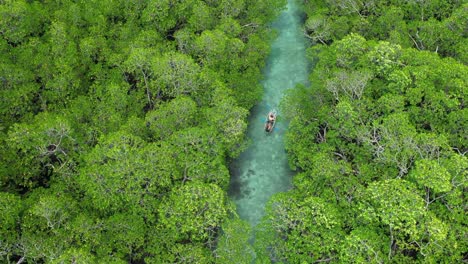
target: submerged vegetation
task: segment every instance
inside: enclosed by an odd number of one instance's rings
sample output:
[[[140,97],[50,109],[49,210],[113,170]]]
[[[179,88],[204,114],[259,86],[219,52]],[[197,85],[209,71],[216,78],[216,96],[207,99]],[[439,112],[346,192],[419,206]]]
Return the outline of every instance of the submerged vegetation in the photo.
[[[467,4],[456,0],[403,1],[317,0],[301,1],[306,15],[304,33],[313,43],[307,54],[315,66],[310,76],[310,86],[291,89],[283,102],[282,113],[291,120],[286,142],[291,167],[297,171],[292,191],[276,195],[268,204],[267,214],[257,229],[255,244],[249,245],[250,226],[237,217],[234,206],[227,196],[229,177],[227,163],[245,148],[246,117],[261,95],[261,72],[274,33],[268,27],[285,5],[285,0],[105,0],[67,1],[3,0],[0,6],[0,263],[250,263],[255,254],[258,263],[363,263],[459,263],[467,260],[467,185],[468,113],[466,108],[468,80]]]

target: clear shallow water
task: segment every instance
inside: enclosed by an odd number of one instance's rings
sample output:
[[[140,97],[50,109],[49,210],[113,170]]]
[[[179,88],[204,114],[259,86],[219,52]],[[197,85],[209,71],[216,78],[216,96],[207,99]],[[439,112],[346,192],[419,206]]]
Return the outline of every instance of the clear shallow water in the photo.
[[[264,214],[265,204],[274,193],[286,191],[291,187],[291,178],[293,173],[289,168],[283,139],[287,124],[279,112],[274,132],[268,135],[264,131],[264,123],[269,110],[274,109],[278,110],[280,101],[286,89],[294,87],[298,83],[307,84],[308,72],[308,63],[305,53],[307,42],[304,37],[301,28],[301,14],[294,0],[289,0],[287,7],[272,26],[278,31],[278,38],[273,42],[271,52],[267,60],[263,81],[264,93],[262,101],[252,110],[249,122],[248,135],[252,142],[249,148],[236,160],[231,164],[231,181],[229,193],[237,206],[237,211],[241,218],[249,222],[252,226],[256,226]]]

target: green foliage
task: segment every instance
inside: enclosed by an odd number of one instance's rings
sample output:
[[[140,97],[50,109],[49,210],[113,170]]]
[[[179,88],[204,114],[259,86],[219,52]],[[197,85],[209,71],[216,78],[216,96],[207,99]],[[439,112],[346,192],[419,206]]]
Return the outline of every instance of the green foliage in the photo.
[[[41,33],[43,20],[41,18],[44,11],[40,5],[36,3],[30,4],[26,1],[22,0],[19,1],[7,0],[1,2],[0,9],[0,15],[2,19],[0,23],[0,31],[3,38],[11,43],[17,44],[25,41],[32,35]]]
[[[342,244],[342,248],[340,248],[340,254],[339,259],[343,262],[350,262],[383,263],[386,258],[384,251],[388,244],[389,243],[384,235],[378,233],[370,228],[361,227],[354,230],[347,236]]]
[[[213,237],[216,231],[220,226],[227,213],[225,205],[225,195],[222,190],[217,185],[209,184],[194,183],[185,185],[179,188],[175,188],[162,203],[159,213],[161,224],[175,235],[176,240],[202,241]]]
[[[173,243],[175,242],[167,243],[172,240],[166,236],[163,237],[159,237],[156,239],[160,241],[158,241],[155,246],[155,250],[147,250],[153,255],[145,258],[145,263],[155,264],[162,263],[205,263],[216,263],[212,254],[210,250],[205,247],[202,243],[197,243],[193,242],[188,244],[186,243]],[[169,247],[161,247],[160,243],[161,244],[169,244]]]
[[[82,263],[96,263],[96,260],[92,254],[85,249],[81,248],[71,248],[69,249],[68,249],[56,259],[52,260],[51,263],[58,264],[73,262]]]
[[[268,26],[286,4],[285,0],[185,1],[5,1],[0,3],[0,203],[0,262],[19,263],[251,263],[253,256],[248,227],[235,216],[225,194],[230,178],[225,159],[235,157],[243,150],[248,111],[261,96],[261,70],[273,35]],[[294,178],[294,190],[276,197],[269,203],[266,218],[260,226],[255,244],[257,262],[283,261],[294,263],[322,261],[339,262],[401,262],[458,263],[464,260],[468,245],[466,241],[467,116],[466,107],[468,82],[466,28],[467,5],[461,1],[390,1],[302,1],[306,13],[305,32],[317,45],[307,52],[315,64],[310,87],[298,87],[288,93],[282,107],[291,120],[286,141],[291,166],[301,172]]]
[[[20,237],[17,241],[15,255],[23,257],[28,260],[35,262],[43,260],[50,262],[54,260],[68,248],[72,242],[72,238],[67,231],[69,224],[79,211],[78,203],[69,195],[64,192],[62,186],[56,185],[49,189],[37,188],[27,196],[23,204],[25,210],[22,216],[20,226],[21,230]]]
[[[258,24],[262,25],[267,22],[272,20],[278,16],[280,11],[286,6],[286,0],[259,0],[254,2],[250,1],[246,1],[245,9],[250,11],[246,14],[246,20]]]
[[[217,263],[252,263],[254,256],[254,251],[249,242],[250,234],[251,229],[249,224],[239,219],[230,219],[222,225],[222,233],[219,238],[219,239],[215,253]]]
[[[159,90],[151,92],[156,96],[163,96],[171,98],[174,98],[181,95],[186,95],[195,94],[202,88],[199,81],[200,67],[188,56],[183,54],[174,53],[170,54],[166,54],[161,58],[157,58],[156,60],[152,65],[155,82],[152,86]]]
[[[75,141],[73,137],[73,132],[71,127],[69,121],[62,116],[44,113],[36,116],[33,122],[29,123],[18,123],[11,127],[6,140],[10,156],[7,158],[10,163],[8,170],[9,180],[24,188],[30,188],[39,185],[47,185],[50,174],[54,172],[60,173],[67,169],[67,165],[76,153],[79,147],[75,145]]]
[[[282,112],[291,119],[286,141],[290,165],[299,172],[293,179],[293,190],[274,198],[268,210],[258,238],[259,263],[269,261],[303,263],[322,261],[334,263],[364,262],[377,263],[416,263],[461,262],[467,247],[460,237],[467,227],[459,224],[467,220],[462,204],[467,204],[463,194],[466,183],[466,162],[465,109],[467,78],[465,60],[460,52],[466,44],[466,34],[461,33],[459,19],[467,8],[461,2],[433,1],[317,1],[303,2],[307,17],[304,23],[305,34],[317,45],[309,49],[308,56],[315,65],[310,75],[310,87],[299,86],[287,93],[282,103]],[[312,200],[319,196],[330,212],[341,224],[320,232],[312,238],[327,241],[314,248],[314,240],[306,235],[320,227],[320,223],[305,230],[301,224],[305,221],[295,215],[317,216],[304,202]]]
[[[217,129],[219,138],[225,147],[229,156],[234,157],[240,154],[243,149],[244,135],[247,128],[247,124],[245,121],[248,113],[244,108],[236,106],[235,100],[231,97],[226,95],[226,89],[219,87],[214,92],[212,96],[214,107],[207,111],[206,114],[208,124],[213,124]]]
[[[216,134],[212,129],[206,128],[189,128],[191,129],[182,130],[172,135],[167,145],[162,145],[172,159],[174,166],[170,172],[176,180],[182,181],[184,183],[187,181],[197,181],[209,183],[215,183],[222,188],[226,190],[229,179],[229,174],[224,163],[224,159],[223,150],[220,145],[216,142]]]
[[[367,39],[380,40],[385,40],[405,48],[412,47],[422,50],[434,51],[442,55],[456,58],[466,64],[466,40],[466,32],[462,31],[461,21],[466,21],[466,4],[462,1],[441,1],[437,0],[419,1],[401,1],[395,0],[389,1],[325,0],[307,1],[303,6],[308,16],[304,26],[310,39],[316,43],[327,44],[344,39],[347,34],[358,33]]]
[[[425,187],[429,188],[433,190],[437,193],[450,191],[452,186],[451,187],[450,180],[451,176],[445,168],[439,165],[437,161],[435,160],[422,159],[417,161],[415,165],[415,168],[410,176],[414,177],[419,184]]]
[[[397,179],[395,180],[390,180],[375,182],[368,187],[364,196],[366,205],[364,205],[362,217],[367,221],[376,222],[380,222],[390,227],[390,229],[399,232],[401,232],[411,237],[416,235],[416,225],[425,214],[424,206],[424,202],[422,198],[418,196],[413,187],[409,182]]]
[[[149,111],[146,115],[146,125],[149,129],[150,133],[150,137],[158,140],[165,139],[176,131],[193,126],[197,123],[197,110],[196,103],[188,97],[179,97],[161,105],[155,110]]]
[[[122,1],[8,1],[0,1],[0,132],[0,208],[2,223],[0,230],[0,262],[55,263],[77,262],[84,263],[215,263],[216,257],[227,259],[234,257],[223,253],[218,256],[213,253],[217,236],[232,209],[224,196],[230,178],[226,159],[237,156],[243,150],[248,111],[260,98],[261,88],[259,81],[272,36],[269,25],[286,3],[282,0],[274,1]],[[227,244],[225,248],[234,249],[235,245]]]
[[[342,240],[342,224],[341,217],[337,209],[331,204],[318,197],[306,196],[303,198],[296,194],[290,195],[281,194],[276,196],[269,203],[267,207],[267,216],[261,224],[259,238],[255,245],[260,249],[259,254],[264,254],[275,261],[302,263],[312,262],[328,258],[334,255],[338,249],[334,247]]]
[[[398,45],[391,44],[387,42],[381,42],[376,46],[374,47],[372,51],[370,51],[368,56],[370,61],[373,66],[373,71],[376,72],[379,77],[385,76],[393,72],[400,65],[399,58],[401,54],[401,47]]]
[[[140,235],[147,231],[145,226],[143,217],[127,213],[119,213],[111,216],[103,222],[103,231],[100,246],[97,250],[97,254],[101,256],[109,256],[116,252],[117,257],[120,259],[139,259],[139,251],[144,244],[144,236]]]
[[[0,195],[0,221],[2,224],[0,228],[0,260],[4,261],[9,259],[14,253],[16,241],[20,238],[17,231],[19,226],[20,214],[22,211],[22,203],[19,196],[13,194],[1,192]]]
[[[86,192],[85,200],[93,209],[101,211],[105,215],[109,215],[116,212],[128,209],[130,205],[134,212],[143,216],[155,210],[158,203],[155,196],[162,191],[171,186],[171,179],[165,174],[158,174],[150,164],[159,163],[159,149],[149,145],[145,147],[145,142],[140,138],[121,132],[107,135],[85,158],[85,165],[81,170],[77,182],[81,188]]]
[[[366,45],[366,40],[362,36],[355,34],[350,34],[341,40],[336,44],[337,54],[337,64],[339,67],[348,68],[356,67],[359,61],[358,60],[365,52],[367,48]]]

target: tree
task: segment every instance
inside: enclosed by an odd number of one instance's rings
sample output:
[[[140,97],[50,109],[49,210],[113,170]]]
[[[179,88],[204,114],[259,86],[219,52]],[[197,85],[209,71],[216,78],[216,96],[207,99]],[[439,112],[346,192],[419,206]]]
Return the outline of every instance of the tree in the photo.
[[[196,103],[189,97],[181,96],[162,104],[156,109],[151,111],[146,114],[146,125],[149,129],[150,133],[150,137],[156,140],[167,139],[172,134],[179,130],[193,126],[198,122],[197,117],[198,116]]]
[[[75,154],[79,147],[75,145],[75,141],[72,128],[67,119],[59,115],[45,113],[36,116],[33,122],[29,123],[17,123],[10,129],[6,143],[10,152],[8,160],[12,163],[9,169],[10,179],[18,185],[24,188],[31,188],[40,185],[47,185],[52,173],[59,173],[67,169]]]
[[[51,195],[42,195],[36,203],[30,209],[31,216],[35,216],[39,223],[41,223],[43,228],[45,227],[53,233],[59,232],[70,219],[73,215],[71,213],[77,206],[74,202],[70,197],[63,197],[59,200]]]
[[[145,96],[142,99],[146,101],[146,103],[150,109],[154,106],[156,97],[154,96],[158,96],[159,90],[153,91],[157,87],[153,87],[150,83],[152,76],[153,78],[152,64],[152,60],[155,55],[153,49],[141,47],[135,47],[130,50],[127,60],[123,63],[125,67],[125,71],[127,71],[133,75],[132,77],[137,79],[134,83],[130,83],[130,85],[134,85],[140,90],[145,91],[140,94]]]
[[[444,246],[440,246],[446,243],[448,232],[448,228],[447,224],[442,221],[435,216],[431,213],[429,213],[425,218],[420,225],[420,235],[418,240],[414,242],[418,247],[421,258],[425,261],[434,262],[444,261],[442,260],[447,258],[444,255]]]
[[[83,86],[83,81],[80,77],[83,75],[84,67],[79,63],[80,59],[78,51],[78,43],[74,40],[75,27],[70,26],[60,21],[56,21],[51,24],[48,36],[46,50],[41,51],[53,56],[54,60],[47,59],[41,66],[38,76],[41,80],[43,87],[41,91],[41,99],[48,109],[59,109],[67,105],[74,98],[86,92],[86,87]]]
[[[246,118],[248,113],[244,108],[236,106],[236,103],[233,98],[229,95],[230,93],[224,88],[219,88],[214,91],[212,100],[214,105],[215,106],[206,111],[207,120],[209,125],[213,125],[217,130],[221,141],[225,147],[227,153],[230,157],[234,157],[240,154],[243,149],[244,139],[244,135],[247,128]]]
[[[56,259],[52,261],[50,262],[54,264],[75,263],[96,263],[96,259],[87,249],[83,248],[72,248],[68,249]]]
[[[340,71],[332,78],[326,81],[326,86],[327,90],[331,92],[334,96],[336,101],[340,101],[342,96],[348,99],[360,99],[363,94],[368,81],[372,78],[372,74],[369,72],[352,72]]]
[[[256,244],[257,251],[261,259],[269,259],[274,262],[283,261],[298,263],[307,262],[309,263],[317,261],[328,261],[336,258],[337,250],[335,246],[340,243],[343,237],[341,222],[341,217],[336,207],[318,197],[309,196],[301,199],[297,194],[287,194],[278,194],[268,203],[266,216],[260,227]]]
[[[308,55],[315,64],[310,77],[310,88],[298,87],[287,95],[283,112],[292,118],[286,140],[291,165],[300,172],[294,178],[294,190],[284,195],[293,201],[282,212],[289,216],[296,206],[311,196],[319,196],[336,206],[345,228],[337,247],[339,251],[319,260],[342,262],[402,263],[415,262],[460,262],[463,258],[460,247],[467,248],[463,238],[465,228],[461,223],[465,222],[463,190],[467,173],[461,173],[465,165],[464,106],[465,68],[459,64],[460,56],[455,50],[463,50],[460,19],[464,9],[459,2],[425,1],[401,3],[397,1],[327,1],[304,1],[304,8],[307,12],[306,32],[312,34],[333,32],[326,36],[329,40],[308,50]],[[291,251],[272,243],[265,243],[262,248],[270,246],[272,254],[262,254],[259,260],[267,263],[272,259],[276,261],[301,262],[277,258]],[[262,226],[264,241],[275,241],[276,233]],[[290,245],[294,242],[289,235],[283,235],[284,244]],[[289,248],[302,248],[296,244]]]
[[[217,263],[252,263],[255,254],[253,249],[249,242],[251,235],[250,231],[251,231],[250,225],[242,220],[235,218],[226,221],[222,226],[222,232],[220,235],[217,247],[214,253],[216,257]]]
[[[200,67],[194,62],[192,58],[186,55],[177,53],[167,53],[160,58],[156,58],[152,63],[152,68],[154,75],[154,82],[151,84],[153,96],[157,97],[174,98],[181,95],[196,95],[202,87],[200,81]]]
[[[175,133],[162,145],[173,165],[170,172],[174,181],[185,183],[188,181],[192,181],[208,183],[214,183],[223,188],[227,188],[229,180],[229,173],[225,165],[224,158],[224,150],[217,140],[218,136],[213,128],[209,127],[194,127],[188,129],[182,130]]]
[[[198,1],[196,4],[197,8],[193,8],[192,14],[188,20],[190,30],[194,32],[201,32],[212,29],[216,23],[216,16],[212,15],[216,12],[214,8],[209,6],[203,1]]]
[[[368,48],[365,38],[357,34],[352,33],[341,40],[335,44],[337,55],[336,62],[339,67],[347,68],[351,68],[357,66],[362,55],[364,55]]]
[[[177,241],[181,241],[200,242],[204,241],[210,245],[214,245],[215,239],[221,224],[227,215],[225,195],[222,190],[216,184],[192,183],[183,185],[179,188],[174,188],[168,196],[162,202],[159,212],[160,221],[164,228],[170,230],[173,234]]]
[[[0,262],[29,263],[60,263],[73,262],[126,263],[130,262],[167,263],[215,263],[250,250],[227,243],[223,247],[230,250],[215,256],[214,251],[224,223],[234,210],[224,194],[230,179],[226,159],[237,156],[243,148],[248,108],[253,106],[261,93],[260,70],[268,53],[268,43],[273,37],[268,26],[286,1],[189,1],[169,0],[155,1],[95,0],[85,1],[0,1],[0,83],[2,87],[0,94],[0,177],[1,183],[0,218],[6,223],[0,227]],[[236,237],[235,227],[247,228],[236,224],[223,226]],[[247,242],[246,232],[235,241]]]
[[[145,258],[145,263],[153,264],[166,263],[216,263],[211,251],[201,242],[192,242],[188,243],[186,242],[178,243],[173,241],[173,234],[167,234],[167,230],[161,233],[157,233],[158,236],[151,236],[151,240],[149,242],[146,251],[151,254]]]
[[[327,44],[331,39],[332,31],[331,33],[330,23],[327,19],[327,18],[321,15],[316,15],[318,16],[309,17],[305,23],[305,27],[306,31],[311,39],[315,42],[319,42],[323,44]]]
[[[79,210],[77,203],[70,195],[66,193],[62,185],[53,184],[49,189],[37,188],[29,194],[28,198],[24,202],[25,211],[21,221],[21,230],[20,237],[16,243],[18,256],[29,262],[51,262],[57,259],[72,243],[72,236],[68,233],[69,223],[75,216]]]
[[[451,177],[447,170],[444,167],[440,166],[436,160],[422,159],[417,161],[416,160],[415,168],[411,174],[412,178],[415,178],[418,184],[430,189],[436,193],[446,192],[450,191],[452,187],[450,183],[450,179]],[[427,200],[425,200],[428,205],[431,202]],[[429,192],[426,197],[426,199],[430,199],[427,196],[429,196]]]
[[[101,85],[97,84],[92,86],[91,88],[93,92],[89,94],[93,99],[91,121],[91,125],[97,130],[99,134],[107,134],[118,131],[123,124],[128,116],[139,113],[143,107],[143,105],[133,104],[132,99],[128,94],[128,85],[127,85],[121,81],[114,83],[110,79],[109,83],[104,83]],[[131,108],[137,109],[135,111]],[[72,110],[72,107],[68,108]]]
[[[16,1],[8,0],[1,3],[0,8],[0,15],[3,19],[0,22],[0,33],[5,40],[14,45],[19,44],[26,41],[29,36],[40,33],[42,29],[42,22],[41,16],[45,15],[40,5],[36,3],[29,3],[26,1],[22,0]]]
[[[127,212],[129,213],[118,213],[111,216],[103,221],[102,235],[99,248],[97,248],[97,255],[100,257],[113,255],[119,259],[126,260],[129,262],[136,261],[142,258],[141,251],[143,247],[147,231],[143,217]]]
[[[186,22],[187,18],[189,18],[192,12],[192,8],[193,8],[196,1],[194,0],[185,1],[163,0],[154,0],[149,2],[145,8],[142,13],[142,20],[149,23],[153,26],[160,32],[165,35],[171,34],[175,27]]]
[[[141,139],[135,136],[120,131],[109,135],[102,138],[97,146],[89,153],[84,158],[84,164],[77,179],[78,184],[85,194],[84,203],[94,210],[97,210],[101,215],[106,216],[111,215],[122,210],[128,210],[130,206],[132,212],[138,215],[146,217],[152,214],[155,209],[157,202],[157,195],[171,184],[171,178],[165,178],[166,174],[161,174],[149,164],[160,161],[155,161],[159,149],[152,146],[145,147],[145,142]]]
[[[385,249],[389,243],[388,241],[388,237],[385,236],[380,229],[375,229],[369,228],[361,227],[353,230],[350,234],[346,236],[343,243],[340,246],[340,251],[339,260],[344,262],[379,263],[385,263],[386,256],[385,255]]]
[[[386,234],[391,239],[387,250],[389,260],[394,255],[396,249],[402,250],[406,248],[411,248],[411,241],[419,237],[418,225],[426,215],[424,201],[417,193],[411,183],[400,179],[390,179],[392,180],[377,181],[370,184],[364,194],[361,205],[362,211],[360,216],[365,221],[381,227],[388,230]]]
[[[15,245],[19,238],[18,231],[20,219],[20,214],[23,209],[22,203],[19,196],[12,194],[8,193],[0,192],[0,221],[2,224],[0,228],[0,260],[7,262],[14,255],[16,250]]]
[[[222,18],[229,17],[235,18],[239,16],[245,8],[245,4],[246,5],[244,0],[223,0],[219,3],[218,8],[218,13],[220,14]]]
[[[228,44],[229,39],[223,31],[216,29],[214,30],[208,30],[203,32],[195,41],[195,47],[196,55],[199,57],[202,64],[213,69],[224,69],[224,64],[227,59],[227,49],[230,44]]]
[[[276,0],[272,1],[262,0],[253,2],[249,1],[245,1],[245,6],[244,10],[248,10],[245,17],[241,22],[252,23],[257,24],[262,26],[266,26],[266,24],[270,22],[279,15],[281,11],[285,8],[286,4],[286,0]]]
[[[443,39],[447,38],[449,43],[453,41],[454,43],[449,46],[445,44],[442,48],[447,49],[447,55],[455,58],[466,65],[468,61],[467,53],[468,47],[465,40],[463,42],[463,26],[462,21],[466,20],[466,10],[468,5],[466,3],[455,9],[451,16],[444,21],[446,26],[452,33],[447,36],[443,35]]]
[[[401,48],[399,45],[391,44],[387,42],[379,42],[368,54],[369,59],[373,68],[374,72],[377,73],[377,76],[382,77],[387,76],[401,65],[399,59],[401,52]]]
[[[376,160],[397,167],[399,171],[398,177],[401,177],[407,174],[417,154],[417,145],[415,128],[411,125],[406,114],[402,113],[396,113],[388,116],[384,119],[381,125],[375,125],[373,129],[368,134],[368,138],[364,140],[372,146]]]

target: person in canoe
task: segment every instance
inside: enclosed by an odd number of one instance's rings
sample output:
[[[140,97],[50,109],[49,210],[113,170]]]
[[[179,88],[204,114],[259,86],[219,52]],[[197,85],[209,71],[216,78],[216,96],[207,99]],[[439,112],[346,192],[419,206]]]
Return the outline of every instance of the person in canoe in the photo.
[[[270,111],[267,117],[267,120],[265,124],[265,131],[269,133],[272,132],[276,121],[276,112],[272,111]]]

